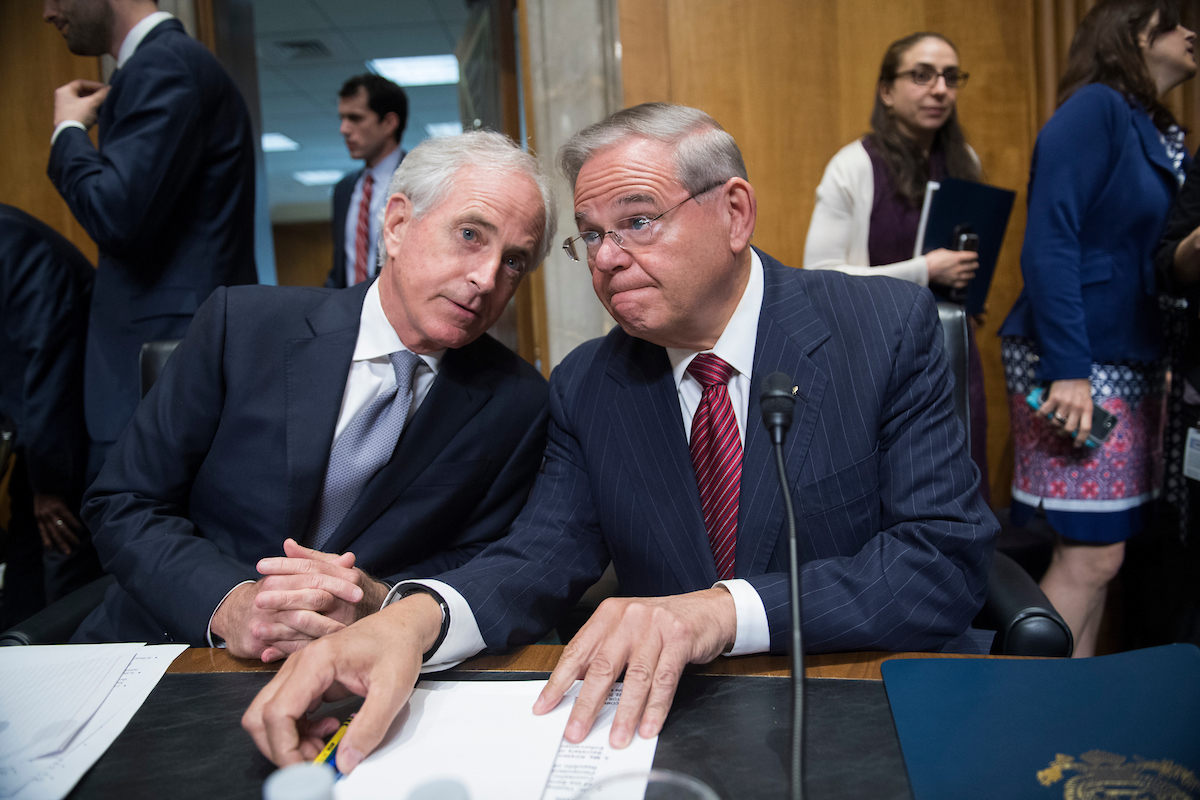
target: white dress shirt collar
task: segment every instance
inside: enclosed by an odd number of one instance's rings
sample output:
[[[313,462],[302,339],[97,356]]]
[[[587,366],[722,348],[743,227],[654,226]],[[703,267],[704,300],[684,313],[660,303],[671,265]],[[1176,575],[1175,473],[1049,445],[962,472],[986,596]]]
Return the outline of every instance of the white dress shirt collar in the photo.
[[[122,68],[134,53],[145,37],[154,28],[163,21],[174,18],[171,13],[159,11],[147,16],[133,26],[123,41],[118,51],[117,68]]]
[[[762,263],[757,253],[751,248],[751,273],[742,297],[733,314],[713,348],[709,351],[730,365],[741,375],[749,377],[752,373],[758,325],[764,291],[764,275]],[[681,348],[665,348],[672,367],[676,386],[679,387],[691,362],[699,352]]]
[[[352,360],[356,362],[377,359],[386,359],[391,353],[410,349],[405,346],[387,318],[382,306],[378,281],[376,279],[367,291],[360,318],[359,332]],[[422,360],[436,375],[446,350],[443,349],[429,354],[418,354]]]

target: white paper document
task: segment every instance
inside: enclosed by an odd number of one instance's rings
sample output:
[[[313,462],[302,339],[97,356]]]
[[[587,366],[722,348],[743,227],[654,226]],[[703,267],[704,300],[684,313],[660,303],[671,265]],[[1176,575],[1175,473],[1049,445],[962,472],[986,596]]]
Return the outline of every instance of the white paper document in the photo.
[[[623,686],[618,683],[612,690],[603,710],[585,740],[577,745],[562,741],[542,800],[571,800],[595,782],[615,773],[649,772],[653,764],[658,738],[644,739],[636,733],[633,740],[626,748],[619,750],[612,748],[608,741],[616,709]],[[577,693],[580,684],[576,684],[570,695]],[[629,800],[642,800],[640,796]]]
[[[369,800],[373,798],[403,798],[416,789],[433,781],[449,779],[458,782],[473,800],[568,800],[597,778],[614,771],[650,768],[657,740],[636,740],[627,750],[615,751],[607,743],[620,686],[616,689],[588,738],[579,745],[568,745],[561,739],[579,684],[554,711],[539,717],[531,709],[546,681],[426,681],[419,684],[405,710],[396,718],[381,746],[335,787],[336,800]]]
[[[9,647],[0,652],[0,706],[3,722],[0,726],[0,763],[7,764],[61,752],[95,713],[141,646],[137,644],[110,645]]]
[[[0,648],[0,709],[0,721],[23,727],[46,719],[46,708],[84,708],[80,695],[93,699],[97,693],[102,695],[95,709],[82,721],[62,749],[32,758],[32,747],[0,760],[0,798],[7,800],[62,800],[119,735],[173,661],[188,645],[120,645],[64,645]],[[14,706],[7,705],[8,679],[17,676],[30,696],[49,694],[55,698],[49,707],[36,705],[31,699]],[[114,677],[109,669],[103,684],[95,681],[107,659],[124,659],[124,664]],[[45,656],[58,663],[55,670],[39,669],[35,663]],[[62,667],[74,663],[74,671]],[[80,719],[76,715],[67,729]],[[26,651],[22,655],[5,651]],[[45,751],[44,745],[35,749]]]

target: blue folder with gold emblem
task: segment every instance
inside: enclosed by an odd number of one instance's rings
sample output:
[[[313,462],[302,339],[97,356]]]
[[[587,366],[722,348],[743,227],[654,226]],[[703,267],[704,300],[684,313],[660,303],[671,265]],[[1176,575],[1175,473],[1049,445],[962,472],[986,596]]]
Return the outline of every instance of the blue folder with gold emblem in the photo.
[[[1079,798],[1200,799],[1200,649],[1188,644],[1177,644],[1088,659],[1036,660],[934,659],[896,659],[883,662],[882,674],[915,800],[950,798]]]

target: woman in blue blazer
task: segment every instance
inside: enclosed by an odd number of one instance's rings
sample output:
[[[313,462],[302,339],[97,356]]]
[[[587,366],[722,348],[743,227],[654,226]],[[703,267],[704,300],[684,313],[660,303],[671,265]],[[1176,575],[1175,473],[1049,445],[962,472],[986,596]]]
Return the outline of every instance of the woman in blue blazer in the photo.
[[[1015,445],[1012,520],[1019,525],[1040,507],[1059,536],[1042,588],[1073,630],[1076,656],[1093,655],[1108,586],[1124,559],[1124,541],[1141,529],[1144,506],[1158,493],[1161,477],[1161,436],[1163,416],[1163,343],[1153,253],[1188,161],[1181,131],[1159,98],[1195,72],[1194,33],[1181,26],[1174,0],[1103,0],[1079,24],[1059,88],[1059,108],[1038,136],[1031,168],[1026,235],[1021,258],[1025,287],[1000,331]],[[1093,400],[1120,418],[1117,426],[1099,448],[1084,446],[1091,429]],[[1025,398],[1038,385],[1047,386],[1045,400],[1035,415]]]

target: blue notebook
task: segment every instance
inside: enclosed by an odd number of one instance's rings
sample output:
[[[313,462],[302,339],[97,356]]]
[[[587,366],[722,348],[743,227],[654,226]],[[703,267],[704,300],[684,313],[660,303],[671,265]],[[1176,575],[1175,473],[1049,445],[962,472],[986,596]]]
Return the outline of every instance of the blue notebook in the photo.
[[[1200,649],[1188,644],[1177,644],[1088,659],[1032,660],[936,659],[889,660],[882,664],[883,678],[915,800],[973,797],[990,798],[1200,798]]]
[[[922,254],[938,248],[957,249],[955,242],[958,232],[974,233],[979,237],[978,256],[979,266],[972,280],[961,294],[951,299],[964,305],[969,314],[979,314],[983,312],[1016,194],[1009,190],[967,180],[947,178],[936,184],[931,182],[928,188],[918,234],[917,250]]]

